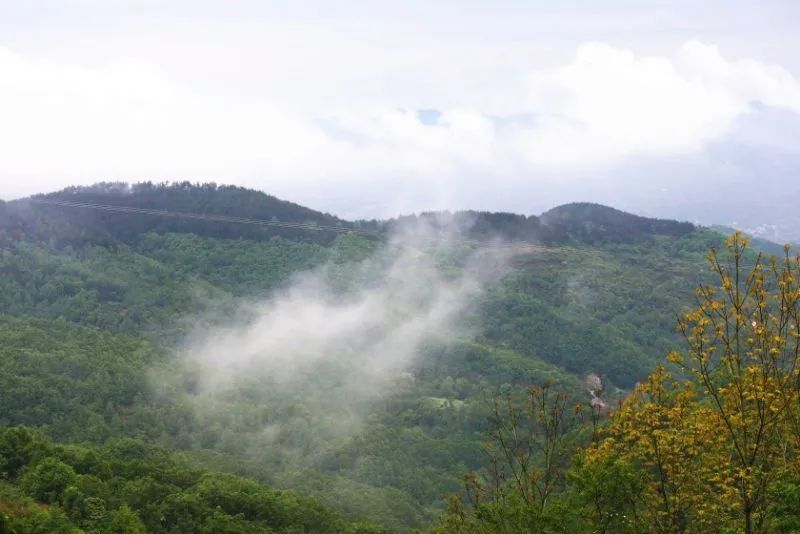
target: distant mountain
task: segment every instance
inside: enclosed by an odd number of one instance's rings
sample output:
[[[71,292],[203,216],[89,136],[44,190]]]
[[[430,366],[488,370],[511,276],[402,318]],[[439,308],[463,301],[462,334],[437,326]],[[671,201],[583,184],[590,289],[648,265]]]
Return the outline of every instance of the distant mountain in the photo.
[[[422,226],[436,230],[452,231],[454,227],[470,238],[479,240],[497,238],[512,241],[539,242],[548,244],[583,243],[590,244],[613,243],[632,243],[646,241],[658,236],[678,237],[688,235],[696,228],[692,223],[643,217],[598,204],[584,203],[571,203],[554,208],[538,216],[474,211],[434,212],[401,217],[389,221],[388,226]]]
[[[0,241],[23,237],[46,240],[63,245],[131,243],[147,233],[189,232],[201,236],[221,238],[242,238],[262,241],[276,235],[300,241],[329,245],[335,237],[335,232],[310,232],[298,229],[266,227],[133,213],[111,212],[93,209],[35,204],[32,200],[55,200],[221,216],[227,216],[380,232],[388,232],[400,228],[424,227],[442,237],[453,236],[475,240],[499,240],[562,244],[571,242],[592,244],[643,242],[661,234],[675,237],[689,234],[695,227],[690,223],[642,217],[599,204],[581,203],[566,204],[552,209],[539,216],[476,211],[430,212],[382,221],[349,221],[256,191],[240,187],[186,182],[157,184],[146,182],[132,185],[116,182],[83,187],[71,187],[64,190],[0,204]]]
[[[554,241],[573,239],[581,242],[596,243],[619,243],[640,241],[658,235],[678,237],[691,233],[695,227],[692,223],[642,217],[602,205],[590,203],[570,203],[551,209],[540,216],[544,234]]]
[[[336,235],[288,229],[264,228],[246,225],[126,213],[112,213],[86,208],[82,209],[33,204],[30,200],[56,200],[213,215],[233,216],[247,218],[340,227],[348,227],[353,225],[332,215],[313,210],[260,192],[236,186],[218,185],[213,183],[195,184],[187,182],[158,184],[144,182],[131,185],[124,183],[101,183],[86,187],[72,187],[56,192],[0,204],[0,238],[25,235],[72,244],[87,242],[101,243],[118,241],[129,242],[148,232],[190,232],[198,235],[223,238],[238,237],[259,240],[278,235],[300,240],[330,242]]]

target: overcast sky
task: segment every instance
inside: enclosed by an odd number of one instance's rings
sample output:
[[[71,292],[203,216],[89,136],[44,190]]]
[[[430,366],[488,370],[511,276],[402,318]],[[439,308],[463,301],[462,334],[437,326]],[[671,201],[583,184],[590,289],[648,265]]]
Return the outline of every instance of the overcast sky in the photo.
[[[371,217],[436,208],[472,208],[537,213],[564,201],[593,200],[640,213],[731,224],[800,227],[796,203],[800,189],[800,1],[587,1],[583,2],[483,1],[324,2],[99,0],[67,1],[1,0],[0,5],[0,199],[104,180],[194,180],[241,184],[347,217]]]

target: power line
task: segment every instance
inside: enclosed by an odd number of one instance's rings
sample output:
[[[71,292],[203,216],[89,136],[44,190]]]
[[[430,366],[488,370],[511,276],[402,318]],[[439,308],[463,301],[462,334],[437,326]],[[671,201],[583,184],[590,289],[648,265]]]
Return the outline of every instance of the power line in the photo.
[[[126,206],[100,204],[60,200],[30,199],[30,203],[64,207],[83,208],[120,213],[127,213],[179,218],[228,223],[243,224],[305,230],[322,231],[338,233],[352,233],[372,237],[382,237],[381,233],[340,226],[321,225],[313,223],[301,223],[258,219],[212,214],[205,214]]]

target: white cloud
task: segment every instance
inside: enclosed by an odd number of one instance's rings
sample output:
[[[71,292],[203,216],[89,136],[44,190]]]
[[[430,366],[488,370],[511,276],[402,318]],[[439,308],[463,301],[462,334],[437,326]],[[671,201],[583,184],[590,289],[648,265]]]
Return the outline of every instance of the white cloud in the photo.
[[[257,169],[267,163],[275,170],[285,170],[288,161],[306,156],[323,138],[320,132],[304,122],[287,116],[275,107],[259,102],[248,103],[207,98],[171,83],[150,66],[133,62],[122,62],[98,69],[27,59],[0,48],[0,141],[4,154],[1,171],[4,176],[58,174],[95,177],[112,176],[198,176]]]
[[[279,193],[309,187],[362,187],[402,177],[406,190],[437,189],[439,198],[458,186],[465,175],[483,175],[505,183],[539,172],[569,172],[608,167],[632,157],[679,155],[694,152],[725,135],[735,121],[753,111],[755,101],[770,107],[800,111],[800,84],[787,70],[752,60],[727,60],[715,47],[692,40],[670,56],[643,56],[604,43],[583,44],[568,62],[551,68],[532,65],[508,79],[480,78],[481,69],[463,70],[477,78],[457,81],[486,92],[465,106],[456,101],[443,106],[437,122],[421,121],[415,110],[398,108],[403,103],[374,105],[332,97],[330,109],[303,109],[276,96],[215,96],[201,85],[183,84],[164,75],[153,63],[122,61],[96,67],[26,57],[0,47],[0,193],[11,190],[23,194],[77,181],[89,182],[101,179],[211,179],[238,182]],[[503,87],[503,94],[522,95],[502,108],[515,111],[510,118],[492,116],[493,109],[480,109],[480,101],[491,102],[492,87]],[[438,95],[446,93],[447,80],[439,80]]]
[[[583,45],[571,63],[550,71],[533,73],[531,87],[531,108],[545,115],[541,127],[520,133],[531,163],[562,167],[587,167],[636,155],[674,155],[699,150],[707,143],[723,136],[738,117],[749,112],[754,101],[771,106],[800,110],[800,85],[787,71],[750,60],[731,62],[724,59],[715,47],[692,41],[683,46],[674,58],[654,57],[638,57],[631,51],[618,49],[605,44]]]

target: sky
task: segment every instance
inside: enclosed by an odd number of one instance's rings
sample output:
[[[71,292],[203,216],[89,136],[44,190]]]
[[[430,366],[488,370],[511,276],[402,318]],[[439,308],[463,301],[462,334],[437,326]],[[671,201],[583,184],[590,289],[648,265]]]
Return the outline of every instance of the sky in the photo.
[[[447,1],[310,1],[1,0],[0,5],[0,198],[7,199],[105,180],[189,180],[240,184],[347,218],[383,217],[431,209],[476,209],[534,214],[568,201],[595,201],[641,214],[740,226],[769,236],[800,241],[800,212],[795,208],[800,189],[800,31],[800,2],[792,1]]]

